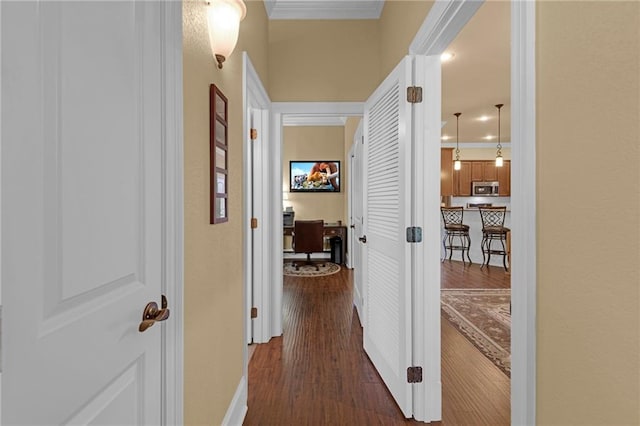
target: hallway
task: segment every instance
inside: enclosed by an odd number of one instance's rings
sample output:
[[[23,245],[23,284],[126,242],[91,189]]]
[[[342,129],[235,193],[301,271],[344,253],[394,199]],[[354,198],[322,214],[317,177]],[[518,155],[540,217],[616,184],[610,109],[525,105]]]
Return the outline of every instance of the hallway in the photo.
[[[405,419],[362,349],[362,330],[352,303],[352,271],[343,268],[339,273],[330,276],[304,279],[284,276],[283,321],[284,335],[256,347],[249,365],[249,402],[245,425],[363,425],[382,424],[387,425],[420,424],[412,420]],[[443,424],[490,425],[509,425],[509,379],[444,319],[442,323],[443,395]]]

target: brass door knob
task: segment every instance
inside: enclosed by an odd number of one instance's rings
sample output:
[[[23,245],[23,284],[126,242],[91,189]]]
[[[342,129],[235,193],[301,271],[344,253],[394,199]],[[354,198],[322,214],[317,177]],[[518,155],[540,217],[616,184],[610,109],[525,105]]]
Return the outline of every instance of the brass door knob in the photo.
[[[145,307],[143,312],[142,321],[139,326],[139,331],[143,332],[153,325],[155,322],[162,321],[166,320],[170,315],[170,311],[167,306],[168,304],[166,296],[162,294],[161,299],[161,308],[159,309],[156,302],[149,302]]]

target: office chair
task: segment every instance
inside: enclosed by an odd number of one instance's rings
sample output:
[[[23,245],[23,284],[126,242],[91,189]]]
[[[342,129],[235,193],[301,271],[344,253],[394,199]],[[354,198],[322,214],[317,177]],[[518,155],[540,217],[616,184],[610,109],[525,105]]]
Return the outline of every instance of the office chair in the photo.
[[[324,224],[323,220],[296,220],[294,223],[294,229],[292,235],[292,244],[294,253],[306,253],[307,255],[306,264],[315,266],[316,270],[319,270],[319,266],[311,261],[310,257],[311,253],[320,252],[324,252]],[[293,264],[297,271],[299,268],[299,264],[294,261]]]

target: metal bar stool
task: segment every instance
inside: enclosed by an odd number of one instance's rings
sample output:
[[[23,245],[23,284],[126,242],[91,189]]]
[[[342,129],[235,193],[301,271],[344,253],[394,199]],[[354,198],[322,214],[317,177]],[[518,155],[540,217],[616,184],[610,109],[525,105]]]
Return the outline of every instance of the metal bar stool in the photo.
[[[508,233],[510,229],[504,226],[506,214],[506,207],[479,207],[479,210],[482,222],[482,232],[483,236],[481,244],[481,248],[483,253],[483,265],[489,265],[492,254],[502,255],[504,268],[508,273],[507,258],[507,249],[505,245]],[[500,246],[496,248],[491,244],[495,241],[500,241]]]
[[[464,224],[463,223],[463,216],[464,212],[463,207],[441,207],[441,212],[444,224],[445,235],[443,239],[444,255],[442,261],[444,262],[448,249],[449,253],[448,259],[451,260],[453,250],[460,250],[462,253],[462,261],[465,262],[464,256],[465,251],[470,264],[472,263],[469,253],[471,242],[469,234],[469,226]]]

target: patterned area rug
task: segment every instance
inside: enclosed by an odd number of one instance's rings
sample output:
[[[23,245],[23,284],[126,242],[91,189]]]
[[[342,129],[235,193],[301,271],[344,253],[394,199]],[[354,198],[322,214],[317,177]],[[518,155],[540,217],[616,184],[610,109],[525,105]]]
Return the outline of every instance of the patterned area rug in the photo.
[[[441,289],[441,308],[444,316],[488,358],[510,378],[510,332],[511,326],[510,303],[510,289]]]
[[[290,261],[285,261],[283,268],[283,274],[289,276],[316,277],[325,276],[337,273],[341,268],[340,266],[334,263],[328,262],[318,262],[319,270],[316,270],[315,266],[311,265],[300,265],[297,271]]]

